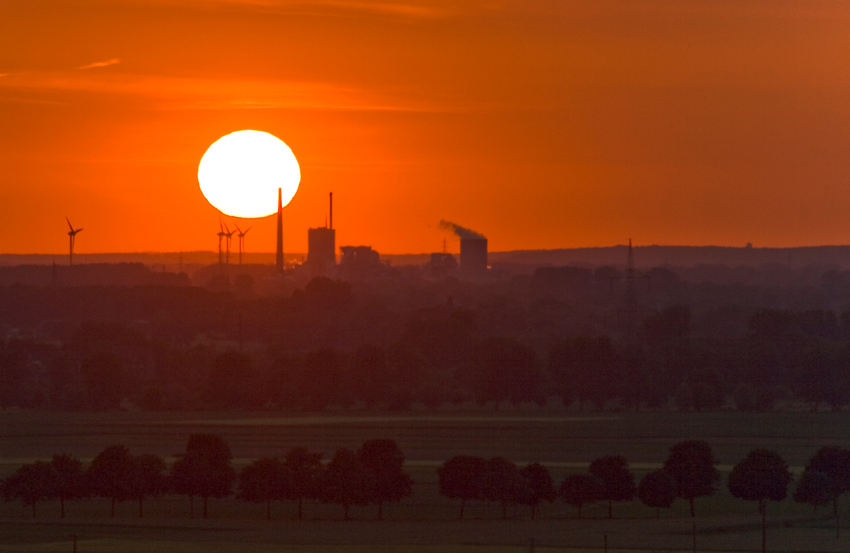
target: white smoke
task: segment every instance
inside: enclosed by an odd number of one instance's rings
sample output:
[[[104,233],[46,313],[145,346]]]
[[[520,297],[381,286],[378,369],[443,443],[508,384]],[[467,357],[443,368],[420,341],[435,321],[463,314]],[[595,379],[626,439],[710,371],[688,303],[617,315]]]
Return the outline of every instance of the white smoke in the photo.
[[[441,220],[439,224],[440,228],[454,233],[462,239],[486,239],[486,237],[475,231],[445,220]]]

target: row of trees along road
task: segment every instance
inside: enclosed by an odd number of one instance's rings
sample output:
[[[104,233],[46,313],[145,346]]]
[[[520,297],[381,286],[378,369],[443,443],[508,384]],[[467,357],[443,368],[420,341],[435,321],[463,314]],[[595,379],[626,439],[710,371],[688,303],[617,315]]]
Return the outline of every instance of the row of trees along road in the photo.
[[[547,469],[536,463],[518,471],[515,466],[501,458],[494,458],[488,461],[478,457],[458,455],[447,461],[438,471],[441,494],[447,497],[461,500],[460,519],[468,500],[512,502],[532,505],[532,519],[536,506],[542,501],[553,501],[557,497],[577,508],[580,518],[583,505],[603,501],[608,503],[608,518],[612,517],[613,501],[628,501],[638,497],[643,504],[658,510],[671,507],[676,497],[689,501],[691,516],[695,516],[695,499],[712,495],[718,490],[721,475],[715,466],[718,462],[709,445],[703,441],[693,440],[678,443],[673,446],[662,468],[644,475],[638,486],[625,458],[621,456],[607,456],[593,460],[587,473],[573,474],[566,477],[556,490]],[[753,449],[746,458],[734,466],[728,478],[728,488],[733,497],[757,502],[762,519],[762,550],[766,551],[766,502],[783,500],[793,479],[787,464],[778,453],[765,449]],[[850,450],[833,446],[820,448],[807,464],[793,495],[795,502],[816,506],[832,503],[838,532],[838,516],[837,501],[839,496],[850,491]]]
[[[585,504],[603,501],[608,503],[608,517],[612,517],[613,501],[629,501],[636,497],[654,509],[669,508],[677,497],[689,502],[691,516],[695,516],[695,499],[715,494],[721,481],[716,459],[708,443],[696,440],[675,443],[661,469],[647,473],[638,485],[623,456],[604,456],[593,461],[586,473],[568,475],[557,488],[547,468],[537,462],[521,468],[501,457],[485,460],[479,457],[459,455],[448,460],[437,470],[441,495],[461,501],[460,518],[468,500],[500,501],[504,517],[508,503],[528,505],[533,519],[539,504],[560,498],[580,511]],[[173,463],[169,472],[163,459],[150,454],[132,455],[124,445],[109,446],[99,453],[85,471],[81,461],[69,455],[55,455],[50,462],[40,461],[23,465],[1,484],[6,500],[20,499],[36,515],[36,503],[50,499],[59,500],[63,518],[66,501],[87,497],[101,497],[111,499],[111,516],[115,515],[116,502],[137,500],[141,517],[145,499],[169,493],[188,495],[193,516],[195,496],[203,499],[203,517],[208,517],[207,500],[231,495],[237,479],[229,446],[220,436],[205,434],[190,435],[185,452]],[[383,518],[382,504],[402,500],[412,494],[412,478],[403,471],[404,456],[394,440],[365,441],[358,450],[339,448],[328,463],[323,465],[321,453],[293,447],[283,459],[273,457],[256,460],[239,472],[237,498],[266,505],[268,518],[272,501],[292,500],[298,502],[298,519],[303,516],[303,500],[310,499],[342,505],[347,520],[350,506],[377,505],[379,518]],[[765,517],[767,501],[782,501],[793,478],[785,461],[776,452],[757,448],[731,470],[727,486],[734,497],[759,502],[759,511]],[[837,524],[839,497],[850,490],[850,450],[829,445],[818,450],[807,464],[793,495],[796,502],[817,506],[832,503]]]
[[[230,496],[238,480],[237,498],[267,505],[267,517],[271,518],[270,506],[273,501],[293,500],[298,502],[298,519],[302,518],[304,499],[310,499],[342,505],[347,520],[350,506],[378,505],[378,518],[383,518],[383,502],[398,501],[411,495],[413,481],[403,470],[404,456],[394,440],[373,440],[364,442],[358,450],[340,448],[326,465],[322,463],[322,454],[301,448],[292,448],[282,460],[276,457],[255,460],[238,474],[232,466],[232,456],[229,446],[219,435],[196,434],[189,437],[186,449],[167,471],[166,462],[151,454],[132,455],[124,445],[109,446],[99,453],[85,471],[81,461],[69,455],[55,455],[50,462],[38,461],[23,465],[1,484],[6,501],[17,499],[31,508],[35,518],[37,503],[47,500],[60,500],[61,516],[65,517],[65,501],[90,497],[111,499],[111,517],[115,516],[116,503],[129,500],[138,501],[139,517],[143,516],[145,499],[170,493],[189,496],[190,516],[194,516],[194,498],[203,499],[203,517],[208,518],[208,499]]]
[[[637,495],[644,504],[657,509],[670,507],[677,496],[690,502],[690,515],[695,516],[694,500],[699,497],[711,495],[716,491],[721,473],[714,467],[718,462],[707,443],[702,441],[686,441],[673,445],[662,469],[645,475],[638,486],[625,458],[621,456],[605,456],[592,461],[587,473],[569,475],[556,489],[547,468],[536,462],[521,469],[502,458],[497,457],[488,461],[478,457],[459,455],[449,460],[438,470],[440,489],[443,496],[461,500],[460,518],[467,500],[501,501],[503,505],[513,502],[531,506],[533,519],[537,505],[544,501],[551,502],[560,497],[564,502],[577,508],[580,518],[583,505],[603,501],[608,502],[608,517],[612,517],[613,501],[630,501]]]

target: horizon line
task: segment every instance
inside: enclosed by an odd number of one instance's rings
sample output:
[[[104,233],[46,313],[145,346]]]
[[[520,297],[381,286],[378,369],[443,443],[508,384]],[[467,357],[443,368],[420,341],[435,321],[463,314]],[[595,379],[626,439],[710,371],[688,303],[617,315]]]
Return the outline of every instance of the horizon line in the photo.
[[[665,244],[658,244],[636,245],[632,244],[632,249],[663,248],[709,248],[747,250],[778,250],[850,247],[850,244],[826,244],[799,246],[728,246],[711,244],[707,245]],[[207,254],[216,256],[219,254],[214,250],[146,250],[140,251],[84,252],[74,252],[74,256],[91,255],[169,255],[192,254]],[[487,254],[501,254],[521,252],[548,252],[572,250],[627,248],[629,243],[598,246],[570,246],[554,248],[529,248],[506,250],[489,250]],[[0,256],[68,256],[68,251],[55,253],[51,252],[44,253],[36,252],[20,253],[0,252]],[[424,252],[386,253],[378,251],[380,256],[413,256],[428,255],[441,252],[422,251]],[[275,255],[275,251],[254,251],[252,252],[243,252],[243,255]],[[299,252],[285,252],[285,255],[307,255],[309,252]],[[446,252],[450,254],[459,252]]]

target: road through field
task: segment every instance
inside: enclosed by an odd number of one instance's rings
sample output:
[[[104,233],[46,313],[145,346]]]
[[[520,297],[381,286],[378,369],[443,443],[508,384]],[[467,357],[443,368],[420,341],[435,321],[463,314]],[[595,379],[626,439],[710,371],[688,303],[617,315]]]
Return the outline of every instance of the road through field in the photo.
[[[0,412],[0,477],[10,473],[22,463],[67,452],[87,462],[108,445],[126,444],[134,454],[151,453],[170,459],[184,450],[189,435],[201,432],[219,434],[230,444],[237,468],[264,456],[284,455],[289,448],[299,446],[323,452],[327,460],[338,447],[356,448],[367,439],[388,438],[398,441],[415,481],[413,498],[385,507],[386,522],[375,521],[374,506],[352,509],[355,521],[343,522],[339,506],[314,503],[306,507],[304,522],[292,522],[293,505],[276,504],[273,522],[264,521],[264,507],[229,498],[212,502],[210,521],[190,519],[186,497],[169,496],[149,502],[143,522],[136,518],[134,504],[121,504],[115,520],[108,517],[108,501],[93,499],[72,502],[67,520],[58,519],[56,502],[45,502],[36,521],[31,520],[28,509],[17,503],[2,504],[0,511],[0,551],[67,551],[69,531],[78,531],[89,540],[90,551],[158,551],[180,553],[199,551],[265,551],[266,544],[277,544],[283,552],[299,547],[332,553],[358,553],[363,544],[388,547],[401,552],[467,553],[527,550],[531,539],[536,539],[538,553],[551,546],[563,552],[585,547],[599,551],[607,534],[611,550],[628,548],[671,551],[691,549],[692,527],[685,503],[680,501],[660,519],[637,501],[615,505],[615,520],[605,520],[603,506],[588,506],[585,520],[576,520],[574,510],[560,502],[541,506],[538,520],[530,520],[526,507],[514,506],[508,510],[509,520],[502,521],[500,509],[477,501],[467,506],[467,520],[457,521],[459,503],[439,496],[435,469],[452,455],[502,456],[520,464],[537,460],[547,465],[558,482],[568,473],[584,470],[592,459],[609,454],[624,455],[638,474],[659,467],[673,444],[686,438],[707,440],[726,471],[752,448],[765,447],[778,451],[797,470],[823,445],[848,445],[850,413],[568,413],[564,411],[530,409],[507,412],[470,411],[396,414],[355,412],[320,414],[244,413],[84,413]],[[698,550],[731,551],[755,550],[759,545],[759,519],[754,504],[735,499],[722,488],[715,497],[698,500],[697,535]],[[850,551],[846,537],[836,541],[829,517],[813,519],[811,510],[787,500],[770,508],[772,551]],[[842,513],[850,512],[850,506],[842,504]]]
[[[338,447],[357,448],[365,439],[388,438],[396,440],[410,462],[441,462],[459,453],[484,457],[502,456],[516,462],[537,461],[570,468],[603,455],[623,454],[633,466],[655,467],[665,459],[671,445],[687,438],[708,440],[722,464],[732,466],[756,446],[777,450],[792,466],[801,466],[823,445],[843,444],[850,435],[850,413],[773,413],[751,414],[730,412],[712,413],[591,413],[584,415],[561,411],[533,410],[510,413],[480,411],[468,412],[373,414],[360,412],[320,414],[242,413],[156,413],[134,412],[95,413],[0,412],[0,457],[8,461],[48,458],[55,453],[68,453],[87,460],[109,445],[125,444],[135,453],[153,453],[167,458],[183,451],[189,434],[205,432],[223,435],[237,459],[251,459],[282,454],[295,445],[322,452],[329,458]]]

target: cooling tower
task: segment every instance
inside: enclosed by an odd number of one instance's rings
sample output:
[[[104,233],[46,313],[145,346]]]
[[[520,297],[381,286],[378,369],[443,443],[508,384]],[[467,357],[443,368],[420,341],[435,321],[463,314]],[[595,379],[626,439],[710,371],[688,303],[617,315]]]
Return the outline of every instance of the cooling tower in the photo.
[[[487,238],[462,238],[460,242],[460,270],[462,275],[469,278],[479,278],[485,276],[487,271]]]

